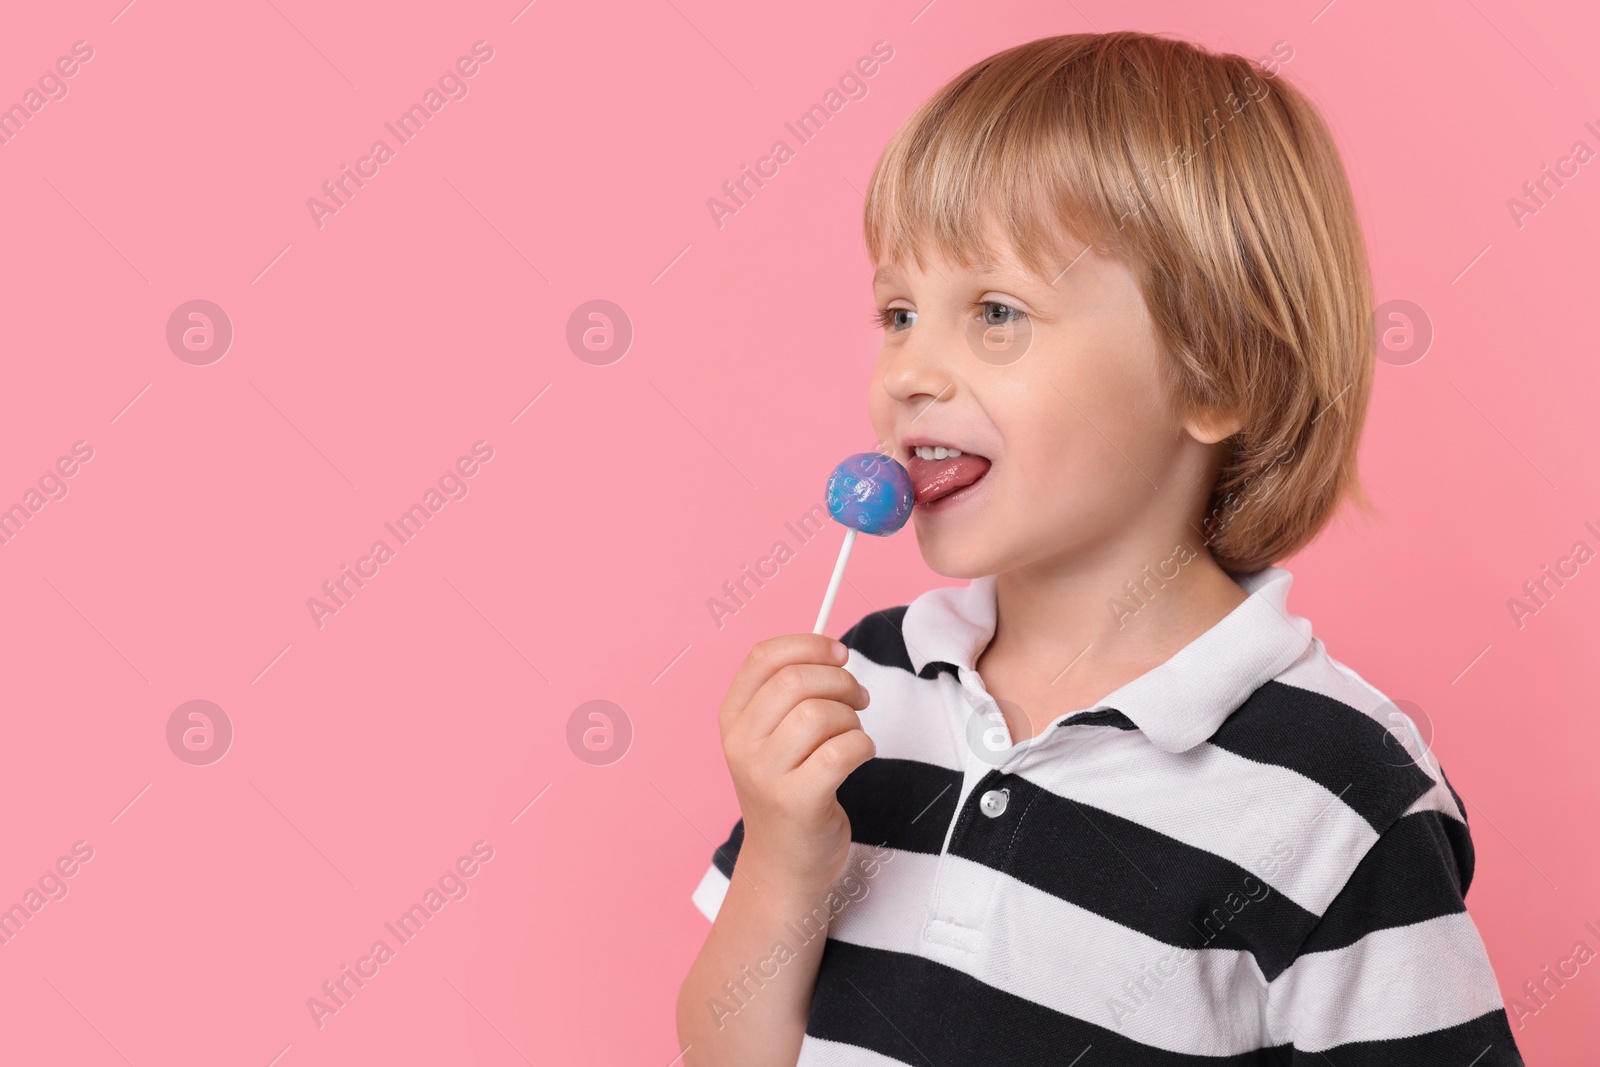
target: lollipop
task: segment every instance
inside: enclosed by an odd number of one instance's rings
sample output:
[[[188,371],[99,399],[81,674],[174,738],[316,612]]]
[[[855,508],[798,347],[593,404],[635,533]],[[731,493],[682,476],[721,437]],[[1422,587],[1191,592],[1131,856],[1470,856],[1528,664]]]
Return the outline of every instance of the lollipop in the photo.
[[[859,453],[848,457],[836,466],[829,478],[826,491],[827,507],[833,518],[848,528],[813,631],[816,635],[823,632],[846,568],[849,555],[858,531],[879,536],[887,536],[899,530],[910,517],[914,504],[914,490],[908,471],[892,457],[878,453]]]

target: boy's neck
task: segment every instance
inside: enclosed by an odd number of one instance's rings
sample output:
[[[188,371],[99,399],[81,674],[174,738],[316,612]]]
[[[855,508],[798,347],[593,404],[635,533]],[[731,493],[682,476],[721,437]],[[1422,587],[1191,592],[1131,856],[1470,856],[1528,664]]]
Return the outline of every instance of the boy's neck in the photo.
[[[1069,560],[1051,560],[996,575],[996,631],[976,664],[991,695],[1026,709],[1027,723],[1010,723],[1014,739],[1035,734],[1058,715],[1093,705],[1110,693],[1162,663],[1225,617],[1249,595],[1221,569],[1207,550],[1192,536],[1181,539],[1186,548],[1175,553],[1179,538],[1166,539],[1159,545],[1121,539],[1098,555],[1080,554]]]

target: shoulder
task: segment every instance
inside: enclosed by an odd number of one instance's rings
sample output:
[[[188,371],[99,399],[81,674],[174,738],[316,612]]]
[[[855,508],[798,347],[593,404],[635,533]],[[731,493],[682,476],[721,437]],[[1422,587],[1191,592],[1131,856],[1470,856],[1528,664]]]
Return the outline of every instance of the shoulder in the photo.
[[[1290,965],[1269,979],[1269,1001],[1281,1029],[1275,1039],[1339,1055],[1359,1047],[1372,1056],[1411,1054],[1415,1062],[1465,1061],[1497,1044],[1500,1056],[1480,1063],[1519,1063],[1492,967],[1464,899],[1473,874],[1474,856],[1463,801],[1449,783],[1431,746],[1431,729],[1354,671],[1333,659],[1317,641],[1306,654],[1251,696],[1216,738],[1311,777],[1328,790],[1327,809],[1305,824],[1306,864],[1326,864],[1333,896],[1315,910],[1316,924],[1297,939]]]
[[[1320,639],[1313,639],[1302,656],[1251,694],[1209,740],[1214,745],[1259,762],[1288,768],[1325,786],[1380,834],[1419,804],[1464,822],[1463,814],[1421,727],[1392,699],[1328,654]]]
[[[1452,882],[1455,897],[1464,896],[1473,874],[1474,856],[1463,802],[1450,784],[1431,746],[1431,728],[1329,653],[1316,638],[1301,657],[1254,692],[1224,723],[1208,743],[1256,763],[1289,770],[1320,785],[1327,795],[1326,809],[1356,816],[1367,828],[1347,839],[1350,848],[1341,864],[1348,880],[1361,865],[1404,868],[1409,858],[1424,862]]]

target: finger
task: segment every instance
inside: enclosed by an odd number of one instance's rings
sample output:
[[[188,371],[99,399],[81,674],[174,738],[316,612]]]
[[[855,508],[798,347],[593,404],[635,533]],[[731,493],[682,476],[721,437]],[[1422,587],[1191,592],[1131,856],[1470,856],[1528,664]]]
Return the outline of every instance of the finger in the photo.
[[[836,700],[811,698],[801,701],[788,712],[763,744],[762,762],[772,773],[785,774],[797,768],[826,740],[841,733],[861,729],[861,720],[853,708]]]
[[[744,710],[738,729],[749,740],[760,741],[769,736],[792,710],[803,701],[810,699],[834,700],[854,708],[864,708],[867,703],[865,688],[843,667],[796,662],[780,668],[757,692]]]
[[[832,795],[854,770],[876,755],[876,747],[870,736],[861,730],[851,730],[831,736],[813,752],[792,774],[798,788],[810,795]]]
[[[803,663],[843,665],[845,658],[834,654],[834,640],[824,635],[810,634],[791,634],[764,640],[754,645],[735,674],[724,702],[725,707],[736,711],[747,706],[760,688],[768,682],[780,669],[791,664]]]

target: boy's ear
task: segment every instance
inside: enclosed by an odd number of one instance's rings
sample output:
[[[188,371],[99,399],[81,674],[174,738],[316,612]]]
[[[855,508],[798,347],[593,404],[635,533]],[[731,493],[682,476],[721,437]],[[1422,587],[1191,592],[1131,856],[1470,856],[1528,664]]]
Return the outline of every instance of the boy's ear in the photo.
[[[1242,427],[1242,419],[1232,413],[1214,412],[1202,412],[1183,422],[1183,429],[1193,438],[1203,444],[1214,444],[1227,438],[1238,432]]]

